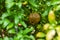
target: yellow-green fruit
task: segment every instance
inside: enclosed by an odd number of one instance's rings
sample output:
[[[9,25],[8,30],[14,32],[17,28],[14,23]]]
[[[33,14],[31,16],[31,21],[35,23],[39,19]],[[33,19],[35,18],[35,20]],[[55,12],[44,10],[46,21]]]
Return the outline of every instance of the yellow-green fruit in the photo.
[[[34,25],[35,24],[37,24],[40,20],[40,15],[39,14],[35,12],[36,13],[30,13],[29,18],[29,22]]]
[[[55,30],[51,30],[47,32],[46,36],[46,40],[52,40],[55,35],[56,31],[55,33]]]
[[[43,29],[46,30],[49,28],[50,24],[46,23],[45,25],[44,23]]]
[[[38,32],[36,35],[37,39],[39,37],[45,37],[45,34],[42,32]]]
[[[59,24],[56,28],[56,30],[59,37],[60,35],[60,26]]]
[[[29,3],[28,2],[26,1],[21,4],[25,5]]]
[[[60,36],[59,37],[58,35],[57,40],[60,40]]]
[[[55,19],[55,15],[53,10],[50,10],[49,14],[48,15],[48,19],[50,23],[55,23],[56,22]]]

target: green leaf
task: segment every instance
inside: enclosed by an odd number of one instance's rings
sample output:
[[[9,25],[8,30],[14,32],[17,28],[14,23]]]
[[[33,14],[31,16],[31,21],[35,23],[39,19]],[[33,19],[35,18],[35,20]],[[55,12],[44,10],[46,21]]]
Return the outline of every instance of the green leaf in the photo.
[[[60,0],[51,0],[53,1],[49,1],[45,3],[49,6],[54,5],[52,6],[59,4],[60,4]]]
[[[9,38],[8,37],[4,37],[4,39],[2,40],[9,40]]]
[[[34,36],[32,35],[30,35],[30,39],[35,40]]]
[[[25,22],[20,20],[20,24],[22,24],[26,29],[27,26]]]
[[[13,40],[13,38],[8,38],[11,40]]]
[[[41,25],[39,23],[37,26],[37,29],[41,30],[39,29],[41,29]]]
[[[48,10],[44,10],[46,11],[41,15],[44,17],[48,15]]]
[[[0,20],[0,24],[4,23],[2,22],[4,21]]]
[[[8,13],[3,13],[1,18],[3,19],[11,15]]]
[[[9,29],[13,27],[15,25],[12,23],[10,23],[7,27],[6,29],[8,30]]]
[[[34,30],[34,28],[32,27],[30,28],[26,28],[23,33],[24,34],[26,34]]]
[[[35,1],[36,0],[29,0],[29,2],[32,6],[37,8],[38,6]]]
[[[19,39],[23,37],[23,35],[22,34],[18,34],[17,37]]]
[[[24,14],[23,13],[24,11],[20,11],[22,12],[18,13],[18,17],[21,21],[24,17]]]
[[[20,33],[17,33],[17,36],[14,36],[14,40],[18,40],[22,38],[24,36]]]
[[[57,25],[56,30],[59,37],[60,35],[60,25]]]
[[[60,10],[60,5],[58,5],[53,8],[57,11]]]
[[[20,38],[19,40],[24,40],[24,38]]]
[[[16,14],[15,16],[15,20],[14,18],[15,24],[18,24],[19,20],[18,16]]]
[[[5,0],[5,2],[10,2],[8,3],[15,1],[13,0]]]
[[[22,4],[23,3],[19,2],[15,4],[20,8],[21,8]]]
[[[51,1],[47,2],[46,3],[47,6],[51,6]]]
[[[20,40],[15,36],[14,36],[14,40]]]
[[[60,4],[60,0],[53,0],[52,2],[51,0],[51,5],[55,5]]]
[[[14,4],[13,0],[6,0],[5,3],[7,5],[5,5],[7,9],[10,9]]]
[[[2,40],[2,38],[0,38],[0,40]]]
[[[15,34],[15,29],[12,29],[8,30],[8,34],[9,33]]]
[[[5,19],[3,24],[3,28],[4,28],[11,22],[7,19]]]
[[[42,17],[46,17],[48,15],[50,8],[50,7],[44,11],[42,15]]]
[[[29,39],[30,37],[30,35],[23,35],[24,37],[24,39]]]

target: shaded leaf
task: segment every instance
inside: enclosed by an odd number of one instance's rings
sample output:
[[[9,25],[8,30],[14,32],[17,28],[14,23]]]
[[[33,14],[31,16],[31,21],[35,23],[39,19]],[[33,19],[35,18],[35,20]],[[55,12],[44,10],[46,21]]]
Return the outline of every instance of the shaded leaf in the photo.
[[[2,38],[0,38],[0,40],[2,40]]]

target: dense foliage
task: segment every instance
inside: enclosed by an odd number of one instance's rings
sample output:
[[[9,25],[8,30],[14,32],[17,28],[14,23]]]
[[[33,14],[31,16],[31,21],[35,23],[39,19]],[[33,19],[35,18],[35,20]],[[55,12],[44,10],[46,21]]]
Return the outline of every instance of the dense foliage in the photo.
[[[0,0],[0,40],[60,40],[60,0]]]

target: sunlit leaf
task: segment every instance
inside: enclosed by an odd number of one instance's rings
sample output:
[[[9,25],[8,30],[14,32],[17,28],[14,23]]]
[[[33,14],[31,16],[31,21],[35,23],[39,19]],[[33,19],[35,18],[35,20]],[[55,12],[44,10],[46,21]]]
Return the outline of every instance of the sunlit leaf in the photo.
[[[6,2],[13,2],[15,0],[6,0]]]
[[[0,24],[4,23],[2,22],[4,21],[0,20]]]
[[[51,0],[51,5],[55,5],[60,4],[60,0],[53,0],[52,2]]]
[[[20,8],[21,8],[22,4],[23,3],[19,2],[15,4]]]
[[[11,40],[13,40],[13,38],[8,38]]]
[[[58,5],[54,7],[54,10],[58,11],[59,9],[60,11],[60,5]]]
[[[29,0],[29,3],[34,7],[38,7],[38,6],[35,1],[36,0]]]
[[[15,34],[15,29],[12,29],[8,30],[8,34],[9,33]]]
[[[18,16],[16,15],[14,20],[16,25],[17,23],[18,25],[19,20]]]
[[[5,19],[3,24],[3,28],[4,28],[11,22],[7,19]]]
[[[4,37],[4,39],[2,40],[9,40],[9,38],[8,37]]]
[[[59,24],[56,28],[56,30],[59,37],[60,35],[60,26]]]
[[[8,13],[3,13],[1,18],[3,19],[11,15]]]
[[[50,9],[49,7],[48,9],[46,9],[42,15],[42,17],[46,17],[47,16]]]
[[[30,35],[30,37],[32,40],[36,40],[35,39],[33,35]]]
[[[26,28],[23,33],[24,34],[26,34],[34,30],[34,28],[32,27],[30,28]],[[27,32],[27,30],[28,30],[28,31]]]
[[[13,0],[6,0],[5,2],[7,10],[8,9],[10,9],[14,4]]]
[[[10,23],[7,27],[6,29],[8,30],[9,29],[13,27],[15,25],[12,23]]]
[[[20,25],[21,23],[26,29],[27,26],[25,22],[24,21],[20,21]]]

